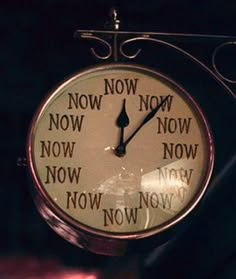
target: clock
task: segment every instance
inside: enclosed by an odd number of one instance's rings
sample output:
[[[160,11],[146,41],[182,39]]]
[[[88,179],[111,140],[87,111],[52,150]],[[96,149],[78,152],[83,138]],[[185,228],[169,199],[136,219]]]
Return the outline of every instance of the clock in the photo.
[[[28,141],[27,151],[30,173],[33,183],[32,191],[38,210],[51,227],[70,242],[94,252],[111,255],[120,255],[129,251],[130,243],[137,248],[139,242],[156,244],[154,240],[159,236],[169,232],[183,222],[200,200],[207,188],[212,171],[214,159],[214,150],[213,141],[207,121],[198,105],[188,92],[177,83],[168,77],[153,69],[136,64],[120,63],[108,63],[99,65],[80,71],[62,83],[47,96],[38,109],[31,124]]]

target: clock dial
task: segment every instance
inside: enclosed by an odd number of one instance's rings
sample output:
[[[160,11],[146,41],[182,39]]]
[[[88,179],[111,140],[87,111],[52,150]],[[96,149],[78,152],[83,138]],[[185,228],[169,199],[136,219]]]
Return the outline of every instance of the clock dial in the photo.
[[[137,235],[144,237],[164,230],[180,220],[194,208],[206,189],[213,165],[213,145],[211,135],[203,115],[194,100],[178,85],[169,79],[154,71],[138,66],[123,64],[111,64],[94,67],[77,74],[63,83],[48,96],[36,114],[31,127],[28,148],[28,154],[31,172],[38,192],[49,208],[58,216],[78,229],[113,238]]]

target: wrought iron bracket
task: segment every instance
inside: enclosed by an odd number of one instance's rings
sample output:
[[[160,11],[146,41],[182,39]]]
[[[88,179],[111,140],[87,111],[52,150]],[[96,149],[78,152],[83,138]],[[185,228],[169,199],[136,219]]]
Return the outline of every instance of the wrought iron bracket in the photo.
[[[167,47],[172,48],[181,53],[189,57],[199,63],[204,63],[196,53],[191,53],[191,49],[188,49],[187,43],[191,41],[191,44],[199,44],[201,48],[203,44],[205,47],[207,43],[211,48],[207,52],[211,54],[207,65],[204,65],[208,68],[222,81],[232,84],[236,84],[236,77],[230,77],[222,71],[222,65],[217,62],[218,55],[226,48],[229,47],[234,48],[236,58],[236,36],[212,35],[193,34],[173,33],[142,32],[120,31],[120,21],[118,18],[118,12],[114,9],[111,10],[111,21],[105,25],[110,30],[76,30],[74,33],[74,38],[84,39],[92,41],[97,45],[90,48],[91,53],[96,59],[111,62],[117,62],[123,60],[129,60],[137,58],[141,53],[143,51],[141,47],[137,47],[137,44],[142,41],[146,42],[150,41],[154,43],[161,44]],[[127,52],[128,46],[135,43],[136,50],[132,49],[133,53]]]

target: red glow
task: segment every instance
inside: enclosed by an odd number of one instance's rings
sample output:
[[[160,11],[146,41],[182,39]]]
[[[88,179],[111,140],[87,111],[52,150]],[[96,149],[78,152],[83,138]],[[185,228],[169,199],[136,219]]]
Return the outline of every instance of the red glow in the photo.
[[[53,279],[99,279],[98,272],[94,271],[84,271],[78,268],[69,268],[62,265],[55,260],[47,259],[26,258],[16,257],[11,257],[7,258],[0,258],[0,277],[15,279]]]

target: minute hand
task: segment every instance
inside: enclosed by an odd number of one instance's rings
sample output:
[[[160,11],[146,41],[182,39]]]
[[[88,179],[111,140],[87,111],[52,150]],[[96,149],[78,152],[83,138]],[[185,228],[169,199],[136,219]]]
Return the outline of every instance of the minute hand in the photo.
[[[162,106],[167,100],[168,99],[170,95],[169,95],[163,99],[161,103],[156,106],[156,108],[155,108],[149,112],[140,124],[132,134],[124,141],[123,145],[125,148],[128,144],[133,138],[140,130],[140,129],[152,119]]]

